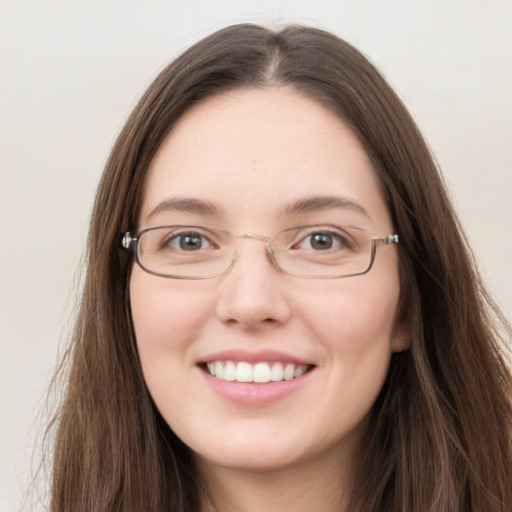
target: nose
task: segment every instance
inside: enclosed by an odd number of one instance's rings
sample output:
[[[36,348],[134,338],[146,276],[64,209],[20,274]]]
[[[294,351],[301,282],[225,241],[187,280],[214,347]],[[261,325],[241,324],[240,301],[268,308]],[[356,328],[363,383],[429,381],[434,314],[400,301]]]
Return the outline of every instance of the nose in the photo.
[[[216,316],[223,322],[253,330],[271,328],[286,323],[291,315],[291,308],[285,282],[289,278],[279,270],[268,257],[266,244],[256,237],[250,237],[240,241],[238,257],[229,272],[220,277],[216,308]]]

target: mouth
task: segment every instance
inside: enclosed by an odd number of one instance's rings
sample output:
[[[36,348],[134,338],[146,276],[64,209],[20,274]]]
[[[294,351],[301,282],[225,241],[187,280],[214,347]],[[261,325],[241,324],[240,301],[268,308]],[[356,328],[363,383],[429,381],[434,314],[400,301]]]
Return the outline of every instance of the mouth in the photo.
[[[297,364],[290,362],[267,362],[263,361],[254,363],[245,361],[217,360],[201,364],[202,369],[208,374],[217,379],[228,382],[251,383],[264,384],[273,382],[290,381],[298,378],[311,371],[315,365],[303,364]]]

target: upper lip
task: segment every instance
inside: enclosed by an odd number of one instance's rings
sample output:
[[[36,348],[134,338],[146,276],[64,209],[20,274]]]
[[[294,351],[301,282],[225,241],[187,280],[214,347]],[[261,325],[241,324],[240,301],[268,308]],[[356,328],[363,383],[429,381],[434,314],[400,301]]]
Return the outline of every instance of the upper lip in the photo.
[[[213,353],[208,355],[199,361],[199,364],[208,363],[218,361],[229,361],[254,363],[263,362],[281,362],[292,363],[298,365],[313,365],[313,363],[293,355],[282,352],[269,349],[254,351],[250,351],[246,349],[230,349]]]

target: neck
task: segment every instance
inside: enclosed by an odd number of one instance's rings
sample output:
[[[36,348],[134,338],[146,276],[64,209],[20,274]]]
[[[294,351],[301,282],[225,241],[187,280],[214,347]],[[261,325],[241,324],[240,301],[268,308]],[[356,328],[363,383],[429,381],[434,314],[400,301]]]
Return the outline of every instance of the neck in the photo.
[[[206,461],[198,461],[199,468],[204,480],[208,495],[203,501],[201,512],[298,512],[314,510],[316,512],[334,512],[347,511],[353,484],[354,464],[341,461],[337,456],[328,461],[311,461],[283,468],[261,471],[255,471],[214,466]]]

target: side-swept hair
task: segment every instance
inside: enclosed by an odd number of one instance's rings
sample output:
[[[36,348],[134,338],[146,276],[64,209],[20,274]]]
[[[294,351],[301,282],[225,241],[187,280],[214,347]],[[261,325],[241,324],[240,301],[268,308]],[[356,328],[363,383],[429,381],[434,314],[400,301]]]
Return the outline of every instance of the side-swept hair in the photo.
[[[116,248],[118,233],[136,228],[144,179],[148,166],[167,133],[186,110],[201,101],[231,89],[287,86],[313,99],[339,115],[357,135],[370,155],[395,227],[400,236],[401,320],[407,324],[411,335],[411,349],[393,355],[387,380],[372,410],[365,455],[361,463],[351,510],[363,512],[508,512],[512,511],[511,379],[504,348],[511,338],[510,328],[486,293],[434,160],[407,110],[379,72],[354,47],[326,31],[291,25],[275,32],[252,24],[224,28],[194,45],[160,73],[136,106],[116,141],[99,184],[88,239],[85,283],[66,363],[67,389],[51,427],[55,430],[51,503],[52,512],[164,512],[196,512],[202,488],[188,448],[175,437],[154,406],[143,379],[131,320],[128,293],[130,260]]]

